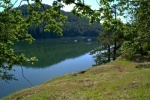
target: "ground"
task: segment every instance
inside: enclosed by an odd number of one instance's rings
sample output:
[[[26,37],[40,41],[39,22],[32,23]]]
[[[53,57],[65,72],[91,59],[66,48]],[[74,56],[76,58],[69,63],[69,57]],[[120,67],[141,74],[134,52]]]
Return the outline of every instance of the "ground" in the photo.
[[[20,91],[19,91],[8,96],[2,99],[3,100],[150,100],[150,63],[148,62],[141,62],[131,61],[123,59],[118,59],[115,61],[113,61],[107,64],[99,66],[95,66],[89,69],[87,69],[83,71],[62,76],[48,81],[38,86]]]

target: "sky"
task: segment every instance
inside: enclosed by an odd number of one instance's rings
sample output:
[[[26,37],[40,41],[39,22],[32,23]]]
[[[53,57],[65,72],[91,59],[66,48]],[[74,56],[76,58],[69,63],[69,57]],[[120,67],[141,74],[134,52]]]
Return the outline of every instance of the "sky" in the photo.
[[[99,9],[99,5],[98,5],[98,2],[99,0],[84,0],[85,4],[90,5],[92,9]],[[23,4],[27,4],[27,1],[26,0],[11,0],[13,4],[15,3],[15,7],[19,6],[21,2],[21,5],[23,5]],[[73,9],[73,5],[65,5],[65,7],[62,8],[62,10],[67,11],[67,12],[71,11]],[[42,3],[44,3],[44,4],[49,4],[49,5],[52,5],[52,4],[54,0],[42,0]],[[122,17],[121,16],[117,16],[118,18],[121,18],[123,20],[123,22],[126,22],[126,20]],[[33,0],[29,0],[31,4],[33,2]],[[2,11],[2,9],[0,8],[0,11]],[[17,2],[16,1],[17,1]],[[21,1],[22,1],[22,2]],[[16,3],[15,2],[16,2]]]
[[[98,9],[99,7],[98,3],[96,2],[100,0],[84,0],[86,4],[90,5],[92,7],[92,9]],[[17,3],[15,5],[16,8],[18,5],[20,5],[20,2],[21,2],[21,4],[27,4],[27,1],[26,0],[12,0],[13,5],[17,1]],[[64,11],[71,11],[73,7],[73,5],[65,5],[65,7],[62,10],[64,10]],[[42,0],[42,3],[44,3],[44,4],[49,4],[49,5],[52,5],[53,2],[54,0]],[[32,1],[32,0],[29,0],[29,1]],[[22,2],[21,1],[22,1]]]
[[[96,1],[96,0],[89,0],[85,0],[85,4],[86,4],[90,5],[92,9],[98,9],[99,7],[98,3]],[[67,6],[62,10],[69,11],[73,8],[73,5],[69,6]],[[98,0],[97,0],[97,1],[100,1]]]

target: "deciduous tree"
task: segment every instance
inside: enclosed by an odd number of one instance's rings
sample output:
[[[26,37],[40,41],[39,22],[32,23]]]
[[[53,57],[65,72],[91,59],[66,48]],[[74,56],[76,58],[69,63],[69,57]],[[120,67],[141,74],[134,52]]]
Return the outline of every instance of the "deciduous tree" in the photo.
[[[62,31],[61,26],[62,28],[63,23],[67,18],[67,17],[62,15],[58,9],[59,8],[54,6],[54,7],[47,9],[42,12],[37,11],[36,12],[35,7],[42,7],[41,2],[39,2],[35,1],[35,4],[29,4],[28,9],[29,15],[25,17],[23,16],[22,15],[21,11],[13,8],[14,4],[11,3],[11,0],[2,0],[1,4],[0,2],[0,7],[4,10],[0,12],[0,78],[4,80],[10,80],[14,79],[13,75],[11,75],[7,72],[13,69],[13,65],[19,65],[21,66],[29,62],[33,63],[33,62],[37,60],[35,57],[29,58],[28,58],[23,54],[19,54],[15,51],[14,51],[12,47],[14,44],[14,42],[21,41],[26,41],[30,43],[34,40],[30,34],[28,32],[28,28],[33,24],[37,25],[43,22],[46,22],[45,31],[53,31],[60,35],[62,35]]]

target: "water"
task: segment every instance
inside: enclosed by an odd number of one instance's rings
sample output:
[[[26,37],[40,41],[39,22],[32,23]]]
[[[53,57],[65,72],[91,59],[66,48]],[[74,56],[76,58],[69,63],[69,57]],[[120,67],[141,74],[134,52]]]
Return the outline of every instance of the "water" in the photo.
[[[29,45],[25,43],[19,43],[14,47],[15,49],[18,53],[23,52],[28,56],[32,56],[35,55],[38,57],[39,61],[34,65],[27,65],[23,67],[23,71],[25,78],[24,78],[22,74],[22,70],[20,66],[14,66],[14,69],[16,69],[16,71],[11,71],[10,73],[14,74],[14,76],[19,80],[17,81],[10,81],[9,83],[2,81],[0,83],[0,98],[5,96],[16,91],[27,88],[37,85],[41,84],[53,78],[55,78],[61,76],[65,74],[76,72],[92,67],[93,64],[95,64],[93,57],[90,55],[89,56],[89,51],[93,49],[97,46],[97,43],[95,41],[91,41],[89,42],[85,40],[77,40],[79,41],[75,43],[73,40],[43,40],[39,41],[36,41],[34,44],[30,45]],[[32,84],[32,85],[25,79],[26,77]]]

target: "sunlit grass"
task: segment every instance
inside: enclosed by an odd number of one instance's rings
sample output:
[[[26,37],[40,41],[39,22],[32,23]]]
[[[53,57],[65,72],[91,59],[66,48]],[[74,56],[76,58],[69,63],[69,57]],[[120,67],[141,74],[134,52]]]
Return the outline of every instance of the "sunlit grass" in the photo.
[[[142,63],[133,62],[126,60],[116,60],[105,65],[92,67],[92,68],[76,73],[74,73],[60,77],[53,79],[41,85],[21,91],[15,93],[3,99],[4,100],[56,100],[124,100],[122,99],[129,100],[150,100],[150,69],[146,67],[139,68],[135,67]]]

